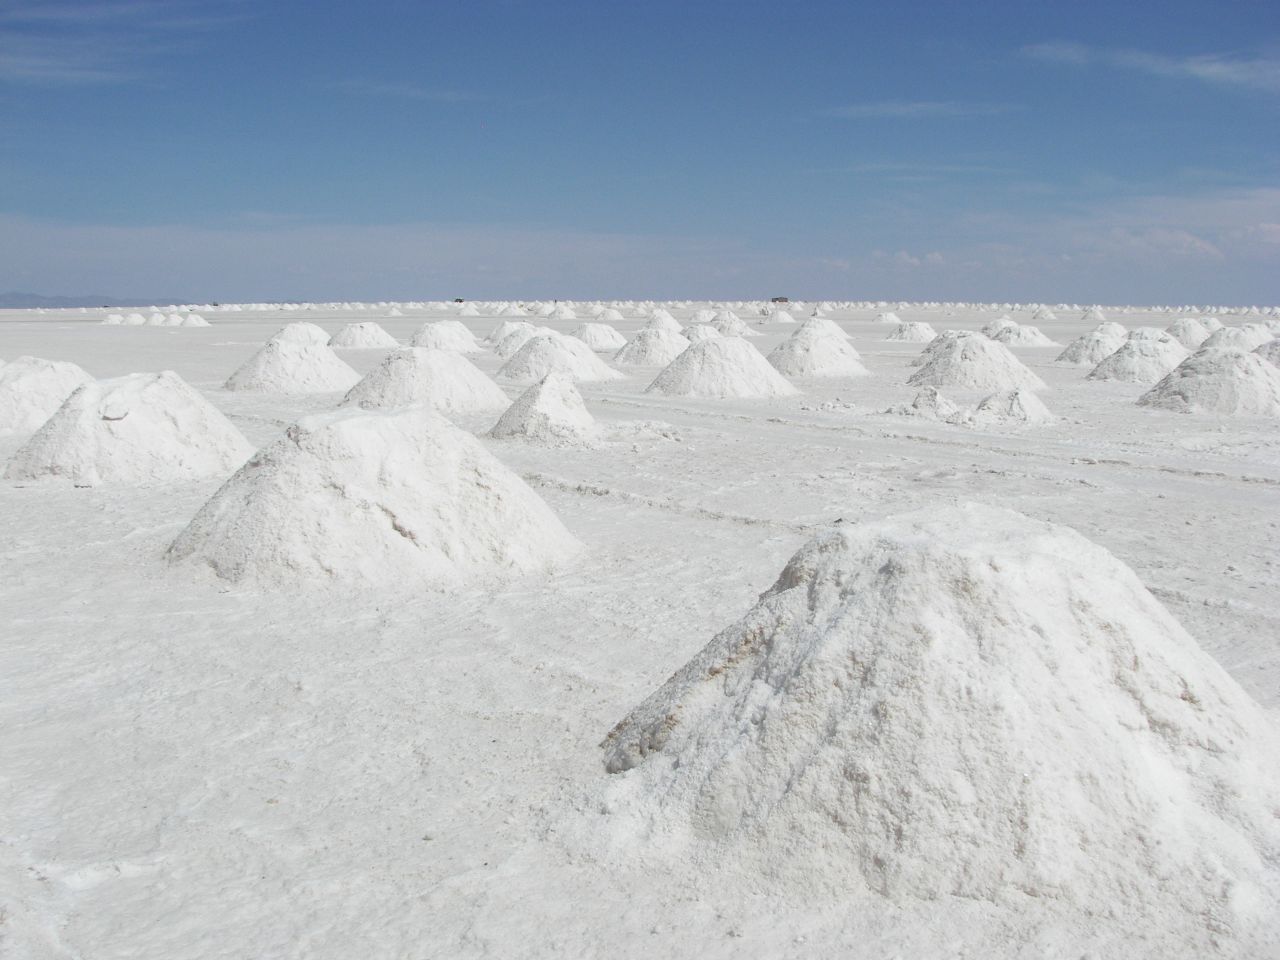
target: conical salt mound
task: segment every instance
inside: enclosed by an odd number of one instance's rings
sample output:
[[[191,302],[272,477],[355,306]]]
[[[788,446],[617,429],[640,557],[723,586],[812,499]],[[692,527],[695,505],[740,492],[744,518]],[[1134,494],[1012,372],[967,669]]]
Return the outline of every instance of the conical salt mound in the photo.
[[[642,329],[614,355],[613,362],[621,366],[666,366],[690,346],[690,341],[681,334],[671,332],[668,328],[649,328]]]
[[[572,320],[577,319],[577,315],[575,311],[564,303],[555,305],[547,317],[552,320]]]
[[[509,320],[501,323],[491,332],[487,339],[491,345],[496,345],[512,333],[522,329],[534,330],[534,325],[526,321],[513,321]]]
[[[32,479],[44,476],[66,477],[81,487],[107,482],[143,483],[223,477],[240,466],[253,451],[243,436],[216,408],[172,371],[155,374],[143,373],[88,383],[78,388],[15,455],[5,474],[9,479]]]
[[[505,360],[513,357],[527,343],[536,337],[543,336],[555,336],[560,334],[548,327],[542,326],[525,325],[520,328],[511,332],[495,345],[494,352],[501,358]]]
[[[928,322],[914,321],[912,322],[900,322],[888,335],[885,340],[895,342],[928,343],[933,341],[938,335],[934,328]]]
[[[29,434],[38,429],[62,404],[79,387],[94,380],[89,374],[76,364],[63,361],[52,361],[22,355],[7,364],[0,364],[0,434]]]
[[[734,337],[721,337],[706,340],[691,346],[662,371],[646,390],[670,395],[712,398],[756,398],[792,395],[799,392],[769,364],[767,359],[746,340]]]
[[[1197,350],[1211,334],[1196,318],[1185,317],[1175,320],[1165,331],[1187,349],[1193,351]]]
[[[381,364],[352,387],[343,400],[343,405],[356,405],[369,409],[385,409],[425,403],[443,413],[476,413],[504,410],[510,401],[501,388],[463,356],[451,351],[415,347],[400,349],[388,355]]]
[[[376,322],[369,321],[347,324],[327,342],[331,348],[359,349],[382,349],[399,347],[398,341]]]
[[[1123,345],[1127,338],[1125,328],[1118,323],[1104,322],[1092,330],[1071,342],[1055,360],[1055,363],[1074,366],[1087,366],[1092,367],[1113,353]]]
[[[998,335],[1004,331],[1017,328],[1018,324],[1006,315],[998,318],[989,322],[982,327],[980,333],[993,339],[998,339]]]
[[[359,381],[360,375],[342,360],[326,345],[311,345],[275,339],[267,343],[226,381],[225,388],[229,390],[284,394],[347,391]]]
[[[1211,333],[1201,344],[1202,348],[1221,349],[1232,349],[1250,351],[1270,341],[1274,336],[1264,324],[1247,324],[1241,327],[1223,327]]]
[[[603,743],[608,771],[631,771],[612,782],[610,805],[621,836],[644,835],[649,848],[730,864],[736,875],[760,875],[772,891],[798,894],[876,892],[895,902],[952,897],[1007,903],[1053,903],[1090,923],[1131,924],[1135,917],[1157,917],[1183,956],[1201,955],[1273,922],[1279,908],[1275,860],[1280,851],[1280,742],[1268,717],[1174,619],[1122,562],[1072,530],[999,509],[972,505],[926,511],[823,534],[801,548],[747,616],[720,634],[614,729]]]
[[[458,316],[465,317],[478,317],[480,314],[478,309],[473,303],[466,303],[459,308]]]
[[[685,337],[691,344],[701,342],[702,340],[718,338],[724,335],[717,328],[710,324],[694,324],[684,328],[681,335]]]
[[[809,336],[820,334],[842,338],[848,340],[849,336],[837,323],[822,315],[815,315],[805,320],[796,332],[792,334],[793,338],[802,334]]]
[[[575,338],[552,333],[535,337],[524,344],[498,372],[497,377],[519,382],[539,381],[550,372],[561,372],[578,381],[599,381],[623,378],[624,375],[605,364],[586,344]]]
[[[948,386],[977,390],[1045,389],[1046,385],[1039,377],[1026,367],[1002,344],[976,333],[960,331],[947,331],[930,343],[923,355],[923,363],[907,382],[915,386]]]
[[[490,436],[500,439],[517,438],[548,444],[580,443],[589,441],[597,435],[597,427],[572,379],[554,371],[529,388],[509,407],[490,432]]]
[[[993,339],[1010,346],[1054,346],[1059,344],[1044,334],[1035,326],[1019,324],[1015,324],[1000,329],[991,335]]]
[[[986,397],[966,416],[969,423],[978,426],[1033,425],[1051,423],[1055,418],[1041,400],[1033,393],[1023,388],[995,393]]]
[[[186,328],[199,327],[208,327],[212,325],[202,316],[198,314],[190,314],[183,319],[181,326]]]
[[[944,396],[934,387],[926,387],[917,393],[910,404],[901,404],[885,409],[884,414],[912,417],[941,422],[955,422],[962,418],[960,408],[953,402]]]
[[[482,352],[482,348],[476,338],[466,326],[457,320],[443,320],[424,324],[416,331],[412,339],[412,346],[451,351],[458,353],[475,353]]]
[[[384,412],[350,409],[307,418],[290,427],[285,437],[260,451],[213,495],[169,548],[169,560],[205,563],[224,579],[282,585],[311,580],[339,580],[383,587],[392,583],[449,585],[486,575],[541,570],[574,554],[580,547],[547,506],[520,478],[496,460],[476,439],[423,407]]]
[[[756,335],[742,319],[731,313],[726,316],[718,315],[711,323],[712,327],[725,337],[744,337]]]
[[[645,329],[664,329],[677,334],[681,332],[682,328],[681,324],[667,311],[661,308],[657,308],[651,313],[649,321],[645,325]]]
[[[1255,354],[1236,350],[1205,348],[1185,360],[1137,401],[1139,405],[1188,413],[1209,413],[1236,416],[1280,417],[1280,370]]]
[[[790,337],[768,354],[768,362],[781,373],[787,376],[806,377],[849,377],[865,376],[869,373],[860,361],[859,355],[842,332],[832,335],[825,327],[814,325],[816,321],[821,323],[822,318],[811,318]]]
[[[886,324],[898,324],[902,322],[898,316],[892,312],[881,312],[876,318],[874,322]]]
[[[614,328],[607,323],[595,322],[582,323],[571,335],[582,341],[595,352],[608,352],[615,351],[625,346],[627,342],[625,337]],[[618,313],[614,311],[605,311],[605,313]]]
[[[1138,383],[1155,383],[1188,357],[1189,352],[1170,336],[1158,330],[1152,336],[1142,329],[1133,333],[1117,350],[1100,361],[1086,377],[1091,380],[1108,380]]]
[[[276,333],[270,340],[307,345],[327,346],[331,337],[324,329],[313,323],[305,322],[294,322],[288,324]]]

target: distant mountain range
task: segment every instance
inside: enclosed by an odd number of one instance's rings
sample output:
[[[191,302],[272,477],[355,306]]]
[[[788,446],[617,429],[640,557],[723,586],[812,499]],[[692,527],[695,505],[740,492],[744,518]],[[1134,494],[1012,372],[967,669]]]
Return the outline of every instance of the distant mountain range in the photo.
[[[71,308],[84,307],[162,305],[189,302],[185,300],[170,298],[123,298],[105,295],[61,296],[45,296],[33,293],[11,291],[0,293],[0,309]]]

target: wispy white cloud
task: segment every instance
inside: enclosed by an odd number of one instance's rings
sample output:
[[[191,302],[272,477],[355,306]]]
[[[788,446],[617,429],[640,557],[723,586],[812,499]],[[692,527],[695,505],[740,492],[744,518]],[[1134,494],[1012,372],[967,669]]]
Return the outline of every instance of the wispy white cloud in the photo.
[[[488,99],[485,95],[467,91],[429,88],[407,82],[383,81],[355,78],[325,82],[325,88],[367,96],[437,103],[454,103],[477,102]]]
[[[886,101],[864,102],[828,108],[819,111],[819,116],[846,119],[926,119],[957,118],[1000,115],[1016,111],[1019,107],[1013,104],[982,102],[890,100]]]
[[[1043,43],[1023,47],[1022,54],[1043,61],[1080,66],[1098,65],[1131,70],[1156,76],[1194,80],[1219,85],[1241,87],[1275,93],[1280,91],[1280,57],[1246,57],[1221,54],[1207,54],[1179,57],[1128,49],[1109,49],[1070,43]]]

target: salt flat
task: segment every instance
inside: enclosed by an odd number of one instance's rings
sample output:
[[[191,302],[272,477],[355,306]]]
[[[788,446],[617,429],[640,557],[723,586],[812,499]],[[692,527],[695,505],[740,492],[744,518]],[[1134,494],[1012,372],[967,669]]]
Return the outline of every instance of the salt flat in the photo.
[[[1280,705],[1280,420],[1164,412],[1135,405],[1150,384],[1086,380],[1090,368],[1053,365],[1062,346],[1010,347],[1048,387],[1038,395],[1057,420],[1027,427],[969,427],[881,413],[918,393],[906,383],[923,344],[890,342],[878,308],[832,309],[870,376],[793,380],[797,395],[730,401],[644,392],[661,367],[620,367],[626,378],[576,384],[603,437],[588,445],[545,445],[483,437],[498,414],[452,416],[544,499],[584,550],[558,572],[441,589],[390,576],[376,588],[329,583],[285,589],[227,583],[204,571],[166,565],[164,552],[222,481],[76,487],[55,481],[1,482],[1,644],[0,941],[13,957],[402,956],[1062,956],[1169,955],[1184,922],[1171,916],[1086,915],[1048,896],[886,898],[873,893],[799,898],[760,875],[668,853],[618,825],[600,743],[615,724],[756,601],[801,546],[822,530],[973,501],[1071,527],[1125,564],[1275,723]],[[100,326],[105,311],[0,312],[0,360],[26,355],[76,363],[97,378],[173,369],[229,418],[256,448],[276,440],[298,418],[336,408],[341,393],[294,396],[225,391],[221,384],[287,321],[307,320],[334,334],[347,322],[374,320],[404,344],[425,320],[455,318],[484,338],[502,319],[406,307],[208,312],[209,328]],[[974,331],[1006,311],[895,304],[900,319]],[[1228,956],[1280,956],[1280,923],[1242,940],[1220,930],[1204,946]],[[1096,325],[1074,310],[1034,324],[1063,346]],[[767,354],[797,327],[751,321],[752,344]],[[1179,313],[1106,310],[1127,327],[1166,327]],[[338,351],[362,375],[387,355],[376,349]],[[469,358],[491,377],[505,362],[489,349]],[[533,320],[568,335],[590,316]],[[627,309],[614,326],[629,338],[647,322]],[[0,435],[0,459],[9,460],[24,438]],[[988,392],[941,389],[963,407]],[[703,303],[669,307],[682,323]],[[498,381],[512,400],[528,385]],[[1263,887],[1280,889],[1274,861]]]

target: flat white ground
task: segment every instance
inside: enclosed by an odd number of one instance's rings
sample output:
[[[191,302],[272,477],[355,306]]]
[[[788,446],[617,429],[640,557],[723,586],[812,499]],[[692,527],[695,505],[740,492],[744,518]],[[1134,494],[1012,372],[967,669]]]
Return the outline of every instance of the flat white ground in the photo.
[[[852,335],[872,376],[852,381],[797,381],[801,396],[765,402],[688,401],[643,393],[657,370],[630,370],[628,380],[579,387],[612,439],[586,450],[484,442],[536,488],[588,550],[566,574],[444,594],[389,581],[384,590],[265,593],[166,568],[161,553],[218,483],[133,487],[0,484],[0,955],[45,958],[588,956],[1061,956],[1142,954],[1144,942],[1125,917],[1089,925],[1038,903],[785,902],[750,877],[711,879],[691,863],[677,870],[609,831],[599,741],[616,722],[767,588],[795,549],[820,527],[961,500],[986,501],[1074,527],[1124,560],[1248,692],[1273,711],[1280,705],[1280,423],[1179,415],[1134,406],[1145,386],[1085,381],[1086,369],[1053,367],[1060,346],[1013,350],[1051,386],[1040,397],[1061,420],[1050,426],[991,432],[879,414],[916,393],[904,384],[921,345],[887,343],[872,310],[831,315]],[[202,391],[260,446],[300,415],[333,407],[339,396],[292,398],[226,393],[220,383],[287,319],[307,319],[335,332],[344,321],[375,319],[404,341],[427,314],[390,318],[367,311],[209,314],[210,329],[97,326],[101,314],[0,312],[0,359],[26,354],[76,362],[98,377],[171,368]],[[898,310],[942,328],[977,328],[997,313]],[[1063,344],[1094,325],[1072,317],[1036,325]],[[1113,313],[1125,325],[1168,325],[1169,314]],[[766,352],[796,327],[767,325],[754,343]],[[385,355],[377,350],[340,352],[362,373]],[[463,321],[482,337],[500,321],[484,316]],[[462,427],[481,433],[497,418],[460,418]],[[474,359],[490,375],[501,361],[486,353]],[[0,436],[0,459],[19,443]],[[615,324],[628,336],[643,320]],[[567,333],[581,321],[549,322]]]

